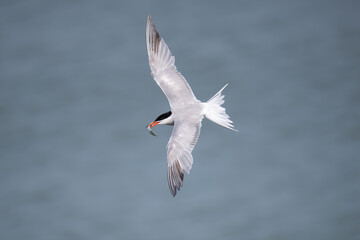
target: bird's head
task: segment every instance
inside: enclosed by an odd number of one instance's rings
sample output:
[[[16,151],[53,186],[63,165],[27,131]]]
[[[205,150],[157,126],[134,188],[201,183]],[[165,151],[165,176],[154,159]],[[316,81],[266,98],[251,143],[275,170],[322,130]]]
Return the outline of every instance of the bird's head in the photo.
[[[174,123],[173,116],[171,111],[164,113],[158,116],[155,120],[156,121],[151,122],[150,124],[146,126],[147,129],[151,135],[156,136],[151,129],[155,126],[159,124],[162,125],[174,125]]]

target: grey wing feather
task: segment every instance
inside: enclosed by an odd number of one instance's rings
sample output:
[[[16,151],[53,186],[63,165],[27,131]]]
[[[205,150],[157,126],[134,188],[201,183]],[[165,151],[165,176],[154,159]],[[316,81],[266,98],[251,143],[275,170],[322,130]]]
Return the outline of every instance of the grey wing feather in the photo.
[[[174,197],[177,191],[181,188],[183,184],[183,180],[184,176],[183,171],[189,173],[193,163],[193,159],[191,153],[194,148],[199,136],[201,127],[201,121],[196,124],[185,123],[179,124],[175,124],[172,135],[167,146],[168,150],[167,152],[168,174],[168,182],[170,191]]]
[[[189,102],[197,100],[192,91],[192,90],[187,82],[180,72],[177,71],[175,64],[175,57],[171,53],[168,47],[157,31],[150,15],[148,15],[147,25],[146,30],[146,39],[148,55],[149,59],[149,63],[152,75],[154,79],[166,96],[169,102],[170,106],[175,108],[180,99],[185,99]]]

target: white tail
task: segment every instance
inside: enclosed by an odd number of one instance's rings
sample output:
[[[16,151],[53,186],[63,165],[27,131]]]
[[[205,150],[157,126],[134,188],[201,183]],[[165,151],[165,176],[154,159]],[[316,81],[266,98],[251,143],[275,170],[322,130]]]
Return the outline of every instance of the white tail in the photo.
[[[203,104],[205,105],[204,109],[204,113],[205,117],[217,124],[218,124],[223,127],[227,128],[234,131],[237,131],[232,124],[233,123],[230,119],[230,118],[227,114],[225,108],[221,106],[225,101],[224,100],[224,95],[220,95],[224,89],[228,84],[227,84],[210,99],[206,102]]]

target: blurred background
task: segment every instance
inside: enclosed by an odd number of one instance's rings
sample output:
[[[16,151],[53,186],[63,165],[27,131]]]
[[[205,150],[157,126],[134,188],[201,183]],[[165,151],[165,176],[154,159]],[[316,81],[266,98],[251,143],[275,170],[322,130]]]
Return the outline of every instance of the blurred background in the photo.
[[[0,238],[36,240],[63,239],[298,239],[360,239],[360,212],[360,1],[289,1],[164,1],[118,1],[114,0],[94,1],[5,0],[0,3]],[[184,186],[174,199],[168,191],[166,172],[166,147],[172,128],[165,126],[153,128],[158,137],[148,135],[145,126],[160,114],[170,110],[167,100],[150,75],[145,42],[145,27],[147,14],[151,13],[160,34],[166,41],[176,58],[176,65],[192,87],[199,100],[206,101],[227,83],[225,107],[239,133],[229,131],[204,119],[201,136],[193,153],[194,163],[191,174],[185,176]]]

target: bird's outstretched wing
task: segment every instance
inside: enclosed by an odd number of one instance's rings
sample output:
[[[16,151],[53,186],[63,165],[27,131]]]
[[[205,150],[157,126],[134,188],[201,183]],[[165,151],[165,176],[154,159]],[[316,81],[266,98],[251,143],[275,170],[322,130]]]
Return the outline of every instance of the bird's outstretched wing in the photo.
[[[180,99],[185,100],[189,102],[197,101],[189,85],[183,76],[177,70],[175,64],[175,57],[171,55],[170,51],[164,40],[160,38],[159,34],[156,30],[154,23],[153,22],[150,13],[147,20],[146,35],[146,41],[150,67],[152,76],[156,82],[162,90],[166,96],[172,109],[176,108],[176,106],[180,103]]]
[[[182,187],[183,179],[184,175],[183,171],[189,173],[193,163],[193,159],[191,153],[198,139],[200,133],[201,125],[201,120],[195,124],[187,122],[177,123],[175,122],[174,128],[170,139],[167,146],[167,153],[168,175],[168,183],[170,191],[174,197],[177,191]]]

